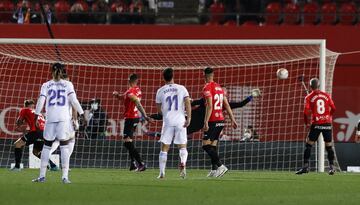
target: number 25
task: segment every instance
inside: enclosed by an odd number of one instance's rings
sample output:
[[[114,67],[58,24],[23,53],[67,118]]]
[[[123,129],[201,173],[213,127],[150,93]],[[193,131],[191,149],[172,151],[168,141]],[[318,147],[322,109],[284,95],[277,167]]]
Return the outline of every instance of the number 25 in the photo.
[[[65,90],[54,90],[52,89],[48,91],[49,99],[49,106],[54,106],[55,104],[59,106],[64,106],[66,101],[65,94]]]

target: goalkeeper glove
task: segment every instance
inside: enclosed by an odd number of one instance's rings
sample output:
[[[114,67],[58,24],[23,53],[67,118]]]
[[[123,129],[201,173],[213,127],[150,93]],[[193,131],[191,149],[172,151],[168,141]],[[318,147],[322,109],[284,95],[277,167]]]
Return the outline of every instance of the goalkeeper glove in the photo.
[[[251,94],[253,97],[257,97],[261,96],[261,92],[260,89],[256,88],[256,89],[251,90]]]

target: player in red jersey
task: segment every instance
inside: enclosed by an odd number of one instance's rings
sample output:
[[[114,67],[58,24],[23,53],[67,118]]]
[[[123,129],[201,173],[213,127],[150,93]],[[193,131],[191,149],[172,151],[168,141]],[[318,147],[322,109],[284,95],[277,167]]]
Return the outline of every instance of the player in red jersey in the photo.
[[[145,120],[150,121],[150,119],[147,115],[141,103],[140,104],[141,96],[141,89],[137,86],[138,80],[138,76],[135,74],[131,74],[129,78],[129,88],[123,95],[124,104],[125,108],[124,116],[125,120],[123,138],[124,136],[124,146],[128,149],[131,161],[130,171],[134,170],[139,171],[145,171],[146,167],[139,153],[135,147],[133,140],[133,134],[140,120],[139,110]],[[116,98],[121,99],[121,95],[116,91],[112,93]]]
[[[301,169],[296,172],[296,174],[303,174],[309,172],[309,161],[311,153],[311,149],[314,144],[318,139],[320,133],[322,134],[325,142],[325,148],[328,154],[329,168],[329,174],[332,175],[336,172],[333,165],[334,157],[334,152],[332,142],[332,116],[336,109],[333,101],[330,95],[325,92],[319,90],[319,80],[316,78],[312,78],[310,81],[310,85],[312,92],[306,96],[305,100],[304,115],[304,121],[305,125],[308,125],[308,119],[311,115],[311,123],[310,129],[305,147],[304,156],[304,165]]]
[[[224,123],[223,106],[224,106],[231,120],[232,127],[235,129],[237,128],[237,124],[227,99],[226,94],[219,84],[215,83],[213,79],[214,78],[213,69],[207,67],[204,71],[206,83],[203,90],[203,97],[206,101],[206,107],[204,123],[204,127],[203,148],[207,153],[211,159],[212,168],[207,177],[222,177],[228,170],[226,166],[222,164],[219,158],[217,151],[217,144],[220,134],[224,127]]]
[[[15,165],[12,170],[15,171],[20,171],[20,165],[24,146],[33,144],[33,154],[40,159],[41,153],[44,143],[43,136],[43,132],[45,124],[45,120],[43,116],[39,116],[39,128],[37,129],[35,125],[35,116],[34,112],[35,112],[34,108],[35,104],[33,100],[24,100],[24,107],[20,111],[19,116],[16,121],[16,131],[22,131],[21,128],[26,123],[29,128],[29,131],[25,133],[22,137],[15,141],[14,145]],[[58,170],[58,168],[50,159],[50,169],[54,171]]]

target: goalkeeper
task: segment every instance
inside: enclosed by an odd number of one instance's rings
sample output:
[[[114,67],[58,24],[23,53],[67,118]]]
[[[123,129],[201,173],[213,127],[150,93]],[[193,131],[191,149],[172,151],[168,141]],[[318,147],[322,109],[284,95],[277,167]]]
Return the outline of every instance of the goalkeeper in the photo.
[[[205,112],[206,110],[205,102],[204,98],[199,98],[201,99],[194,100],[192,101],[191,106],[193,107],[192,111],[191,116],[192,119],[190,124],[187,128],[187,134],[189,135],[202,129],[204,125]],[[231,109],[234,109],[243,107],[251,101],[254,97],[258,97],[262,95],[259,89],[253,89],[250,96],[246,97],[243,101],[239,102],[229,102]],[[150,115],[150,118],[152,118],[155,120],[162,120],[162,115],[160,114],[154,114]],[[151,136],[152,135],[158,136],[158,133],[152,133],[148,132],[147,134]]]

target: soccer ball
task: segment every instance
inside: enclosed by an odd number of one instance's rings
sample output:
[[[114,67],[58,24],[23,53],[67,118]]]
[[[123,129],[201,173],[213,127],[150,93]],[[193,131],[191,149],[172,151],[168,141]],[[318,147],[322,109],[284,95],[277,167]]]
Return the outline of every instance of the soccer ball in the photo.
[[[289,74],[287,69],[283,68],[281,68],[277,70],[276,74],[278,79],[284,80],[282,79],[287,79]]]

